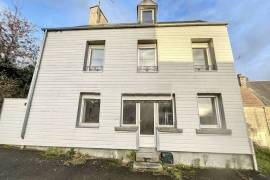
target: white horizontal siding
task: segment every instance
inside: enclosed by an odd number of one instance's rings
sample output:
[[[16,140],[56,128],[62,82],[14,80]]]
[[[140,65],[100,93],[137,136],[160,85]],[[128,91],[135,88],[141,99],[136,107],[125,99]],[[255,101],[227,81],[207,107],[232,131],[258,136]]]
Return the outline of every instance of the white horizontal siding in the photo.
[[[21,131],[25,113],[26,109],[25,103],[27,99],[16,99],[6,98],[3,105],[0,120],[0,144],[10,144],[21,145],[24,143],[21,139]]]
[[[194,27],[171,27],[149,28],[123,29],[89,30],[49,32],[47,40],[35,91],[24,143],[30,145],[83,147],[96,148],[131,149],[136,149],[137,133],[122,133],[113,131],[115,126],[119,126],[120,120],[121,93],[169,93],[174,92],[176,96],[177,120],[178,127],[183,129],[183,134],[160,134],[160,149],[178,151],[228,153],[238,153],[251,154],[243,115],[239,89],[234,71],[232,53],[226,27],[220,26],[198,26]],[[215,136],[211,135],[203,136],[196,135],[195,129],[199,127],[199,121],[196,97],[198,92],[222,93],[224,104],[227,127],[232,129],[232,136]],[[101,92],[101,105],[100,124],[99,128],[75,128],[80,92]],[[213,38],[218,68],[218,72],[194,72],[191,45],[191,38]],[[158,45],[158,55],[159,73],[137,73],[137,43],[139,39],[157,39]],[[104,73],[82,72],[85,53],[85,46],[87,40],[106,40]]]

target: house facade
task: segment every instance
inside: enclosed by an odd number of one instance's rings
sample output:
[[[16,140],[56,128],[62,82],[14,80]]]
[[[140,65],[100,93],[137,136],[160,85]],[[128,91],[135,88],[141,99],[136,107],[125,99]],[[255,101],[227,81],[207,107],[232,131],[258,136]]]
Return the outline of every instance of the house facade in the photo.
[[[240,87],[241,87],[241,93],[243,101],[245,117],[248,125],[249,134],[251,139],[258,145],[270,148],[270,81],[249,81],[248,78],[242,75],[238,75]]]
[[[242,105],[240,90],[234,68],[232,52],[226,23],[199,21],[157,22],[157,4],[150,0],[144,0],[137,6],[138,16],[138,22],[127,24],[109,24],[102,11],[98,6],[91,8],[90,25],[62,28],[46,28],[42,51],[36,67],[29,94],[27,99],[5,99],[0,120],[0,144],[11,144],[29,147],[73,147],[86,150],[92,155],[121,158],[121,153],[131,150],[139,151],[144,148],[153,149],[157,152],[172,152],[175,164],[179,163],[209,167],[224,167],[248,169],[254,169],[256,165],[252,145],[249,140]]]

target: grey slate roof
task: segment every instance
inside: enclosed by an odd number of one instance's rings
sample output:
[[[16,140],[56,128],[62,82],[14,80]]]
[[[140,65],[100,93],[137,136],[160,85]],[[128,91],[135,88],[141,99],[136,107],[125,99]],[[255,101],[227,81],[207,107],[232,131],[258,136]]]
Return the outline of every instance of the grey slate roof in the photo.
[[[249,81],[248,83],[248,87],[249,87],[253,90],[255,94],[266,106],[270,106],[270,81]]]
[[[183,21],[163,22],[158,22],[155,24],[150,24],[130,23],[126,23],[114,24],[110,24],[90,25],[76,26],[70,27],[66,27],[46,28],[42,28],[42,30],[55,31],[75,30],[80,30],[99,29],[109,29],[128,28],[140,28],[159,27],[166,27],[185,26],[202,26],[221,25],[227,25],[227,23],[223,22],[209,22],[201,20],[194,20],[190,21]]]

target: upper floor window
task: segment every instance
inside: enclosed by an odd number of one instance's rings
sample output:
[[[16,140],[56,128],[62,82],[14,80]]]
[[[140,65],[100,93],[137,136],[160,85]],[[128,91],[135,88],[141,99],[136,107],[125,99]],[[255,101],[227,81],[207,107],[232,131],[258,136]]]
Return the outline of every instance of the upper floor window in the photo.
[[[93,127],[98,126],[99,122],[100,106],[100,99],[99,95],[89,93],[91,94],[81,94],[80,99],[79,120],[78,125],[80,126]]]
[[[142,17],[141,15],[142,19],[142,23],[153,23],[154,21],[154,10],[150,10],[152,9],[148,10],[143,10],[141,11],[142,13]]]
[[[207,41],[203,41],[195,42],[197,41],[193,42],[192,43],[192,48],[194,64],[194,68],[199,71],[206,71],[217,70],[217,67],[215,59],[214,52],[212,44],[212,40],[211,42]]]
[[[158,70],[157,57],[157,47],[156,43],[151,40],[152,41],[139,41],[138,46],[138,71],[141,72],[155,72]]]
[[[84,70],[95,71],[103,71],[104,60],[105,54],[105,41],[89,41],[87,45],[86,55],[85,66]]]
[[[220,109],[223,107],[220,107],[221,101],[219,97],[219,95],[213,94],[199,94],[198,97],[198,103],[200,122],[200,128],[222,128],[222,114],[223,109]]]

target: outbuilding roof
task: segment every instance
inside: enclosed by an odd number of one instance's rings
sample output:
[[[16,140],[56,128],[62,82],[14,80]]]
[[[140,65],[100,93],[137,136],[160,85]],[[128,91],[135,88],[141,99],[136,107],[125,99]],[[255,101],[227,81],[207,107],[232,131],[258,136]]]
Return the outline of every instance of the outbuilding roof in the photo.
[[[252,89],[254,93],[264,104],[264,105],[269,106],[270,106],[270,81],[249,81],[248,83],[248,87]]]

